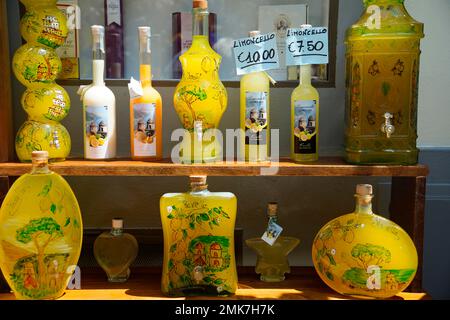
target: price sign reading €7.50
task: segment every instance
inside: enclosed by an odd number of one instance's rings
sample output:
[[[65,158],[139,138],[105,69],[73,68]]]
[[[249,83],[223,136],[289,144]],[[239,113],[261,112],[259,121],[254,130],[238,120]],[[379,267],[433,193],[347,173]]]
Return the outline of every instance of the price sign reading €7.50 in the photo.
[[[315,28],[288,29],[286,41],[286,61],[287,65],[299,65],[322,64],[328,64],[329,60],[328,41],[328,29],[324,27],[319,27]]]
[[[279,60],[276,37],[275,33],[271,33],[269,34],[261,35],[254,37],[240,39],[234,41],[233,48],[235,58],[237,74],[240,75],[279,68]]]

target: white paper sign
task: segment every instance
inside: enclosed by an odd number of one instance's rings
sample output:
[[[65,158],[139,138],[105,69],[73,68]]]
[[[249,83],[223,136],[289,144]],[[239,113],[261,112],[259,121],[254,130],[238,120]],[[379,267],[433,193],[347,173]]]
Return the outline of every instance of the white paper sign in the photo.
[[[237,75],[241,75],[256,72],[270,70],[279,68],[279,58],[277,48],[276,34],[274,32],[269,34],[261,35],[254,37],[240,39],[234,41],[233,48],[235,58]]]
[[[286,41],[286,61],[287,65],[301,65],[324,64],[328,64],[329,60],[328,39],[328,28],[324,27],[318,27],[314,28],[288,29]]]

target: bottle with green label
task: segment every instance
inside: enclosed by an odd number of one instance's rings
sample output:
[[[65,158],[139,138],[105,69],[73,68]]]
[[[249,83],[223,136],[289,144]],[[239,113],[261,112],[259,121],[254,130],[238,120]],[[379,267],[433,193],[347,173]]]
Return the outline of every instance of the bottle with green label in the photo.
[[[311,85],[311,65],[304,65],[300,67],[300,84],[293,92],[291,98],[291,159],[296,162],[312,162],[318,160],[319,128],[319,92]]]
[[[270,128],[269,117],[270,95],[270,80],[265,71],[246,74],[241,78],[240,91],[240,104],[241,108],[240,117],[240,126],[243,131],[241,137],[241,156],[245,157],[245,161],[260,162],[269,161],[269,146]],[[255,37],[260,35],[260,31],[251,31],[249,34],[250,37]]]

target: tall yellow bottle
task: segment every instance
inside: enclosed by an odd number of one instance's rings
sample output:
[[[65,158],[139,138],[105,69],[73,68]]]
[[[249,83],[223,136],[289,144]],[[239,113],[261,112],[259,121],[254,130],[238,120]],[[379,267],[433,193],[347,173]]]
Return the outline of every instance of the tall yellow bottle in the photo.
[[[237,199],[232,193],[224,192],[214,192],[207,191],[206,176],[190,177],[191,183],[191,191],[186,193],[173,193],[163,195],[160,201],[160,210],[164,236],[164,260],[161,289],[165,295],[174,296],[207,295],[220,296],[234,294],[237,288],[237,276],[234,247],[234,233],[237,205]]]
[[[211,48],[209,41],[209,21],[208,2],[204,0],[193,0],[193,41],[191,47],[180,58],[183,71],[183,76],[175,91],[174,98],[174,107],[187,134],[184,138],[180,157],[182,161],[187,163],[198,162],[212,162],[218,160],[222,150],[218,140],[204,134],[210,129],[217,129],[227,106],[227,92],[219,77],[219,69],[222,57]]]
[[[13,185],[6,197],[0,210],[0,267],[9,285],[18,299],[55,299],[63,295],[80,256],[83,232],[82,219],[78,203],[68,183],[59,175],[49,170],[48,165],[49,152],[43,151],[34,151],[32,155],[32,171],[20,177]]]
[[[269,161],[270,122],[270,80],[268,76],[265,72],[256,72],[244,75],[241,79],[240,88],[240,126],[246,136],[241,136],[241,154],[245,156],[245,161],[258,162]],[[260,31],[251,31],[249,34],[250,38],[260,35]]]
[[[130,100],[130,121],[131,153],[133,160],[142,160],[153,161],[162,159],[162,100],[160,95],[152,86],[151,59],[151,31],[150,27],[139,27],[140,59],[140,78],[144,96]]]
[[[319,92],[311,85],[311,65],[305,65],[300,67],[300,84],[293,92],[291,98],[291,160],[298,162],[312,162],[318,160],[319,128]]]

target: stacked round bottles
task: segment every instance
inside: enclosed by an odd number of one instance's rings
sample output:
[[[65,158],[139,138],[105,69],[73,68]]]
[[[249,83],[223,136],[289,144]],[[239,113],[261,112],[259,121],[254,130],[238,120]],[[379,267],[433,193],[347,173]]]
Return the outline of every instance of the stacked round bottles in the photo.
[[[13,184],[4,201],[0,210],[0,267],[10,287],[18,299],[55,299],[61,296],[68,284],[80,256],[83,228],[80,210],[76,199],[68,183],[59,175],[49,170],[48,165],[48,152],[42,151],[32,153],[32,172],[24,175]]]
[[[69,155],[71,147],[71,141],[68,131],[59,122],[67,116],[70,108],[70,99],[66,91],[55,82],[62,68],[62,63],[55,50],[65,42],[68,32],[65,14],[56,7],[57,0],[20,0],[26,6],[26,12],[22,18],[20,28],[21,34],[27,43],[17,50],[13,58],[13,70],[16,77],[27,89],[23,95],[21,102],[24,109],[28,115],[28,120],[22,125],[17,134],[15,146],[17,155],[21,162],[30,162],[32,151],[48,151],[50,161],[63,161]]]

